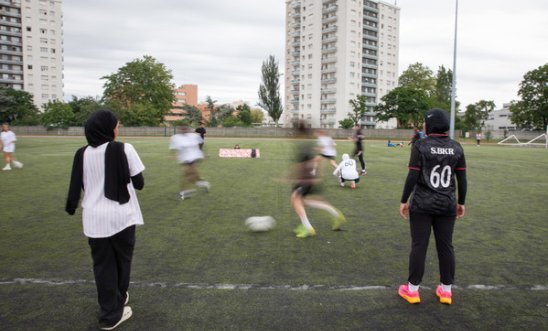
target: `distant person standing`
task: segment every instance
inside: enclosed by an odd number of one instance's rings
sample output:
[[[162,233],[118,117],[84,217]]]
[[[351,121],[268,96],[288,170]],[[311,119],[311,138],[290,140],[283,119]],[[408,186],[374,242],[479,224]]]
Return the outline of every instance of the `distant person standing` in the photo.
[[[15,168],[22,168],[24,163],[17,161],[13,155],[15,151],[15,142],[17,141],[15,133],[10,130],[9,124],[3,122],[2,127],[2,131],[0,134],[0,138],[2,145],[3,154],[5,163],[5,166],[1,169],[4,171],[8,171],[12,169],[11,167],[12,163]]]
[[[476,135],[476,142],[478,147],[480,146],[481,138],[482,138],[482,134],[479,132],[477,132]]]
[[[413,129],[414,132],[411,140],[408,145],[412,145],[417,141],[421,139],[422,139],[423,134],[421,130],[418,127],[414,126]]]
[[[467,190],[466,165],[463,149],[459,143],[448,137],[449,121],[446,111],[439,109],[432,109],[425,114],[425,131],[428,137],[415,143],[412,149],[409,164],[409,170],[401,199],[400,214],[403,219],[409,219],[411,236],[411,252],[409,256],[409,274],[407,283],[399,287],[398,294],[408,302],[414,304],[420,302],[419,287],[423,277],[427,250],[432,229],[434,233],[439,262],[440,284],[435,291],[441,304],[452,304],[452,288],[455,272],[455,259],[452,241],[456,218],[464,217],[465,211],[465,198]],[[458,181],[458,197],[456,196],[457,186]]]
[[[200,150],[203,150],[203,146],[205,142],[206,129],[205,128],[203,122],[199,122],[199,127],[195,129],[195,132],[199,134],[202,140],[202,141],[199,145]]]
[[[113,113],[107,110],[100,110],[91,114],[85,125],[85,134],[88,144],[77,151],[74,158],[68,195],[65,210],[70,215],[74,215],[83,190],[82,210],[83,231],[88,240],[91,251],[95,281],[100,309],[99,318],[99,327],[103,330],[112,330],[132,316],[132,309],[127,305],[129,301],[128,289],[130,282],[130,274],[135,242],[136,225],[143,225],[143,218],[135,190],[141,190],[144,186],[143,172],[145,168],[133,146],[127,143],[117,142],[119,122]]]
[[[352,138],[355,144],[355,148],[353,153],[353,157],[357,156],[360,162],[361,168],[361,175],[365,175],[367,173],[363,154],[364,154],[363,145],[362,146],[362,141],[364,137],[360,126],[356,125],[354,128],[355,132],[354,136]]]

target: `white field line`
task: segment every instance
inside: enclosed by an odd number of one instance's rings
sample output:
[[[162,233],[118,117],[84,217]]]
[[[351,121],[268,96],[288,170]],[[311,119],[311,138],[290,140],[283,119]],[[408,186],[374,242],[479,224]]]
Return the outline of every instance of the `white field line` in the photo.
[[[317,290],[322,291],[360,291],[383,290],[392,290],[396,288],[395,286],[374,285],[338,285],[334,286],[322,285],[301,285],[297,286],[291,285],[275,285],[253,284],[217,284],[195,283],[179,283],[157,282],[145,282],[133,281],[131,286],[141,288],[153,287],[166,288],[178,288],[204,290],[208,289],[225,290],[281,290],[304,291],[312,291]],[[0,286],[11,285],[28,285],[26,284],[53,286],[80,285],[94,284],[94,280],[85,280],[81,279],[73,280],[47,279],[25,278],[16,278],[11,280],[0,281]],[[476,284],[472,285],[454,285],[455,289],[477,290],[482,291],[505,290],[548,291],[548,285],[524,285],[520,286],[506,285],[493,285]],[[433,287],[424,286],[420,288],[429,289]]]

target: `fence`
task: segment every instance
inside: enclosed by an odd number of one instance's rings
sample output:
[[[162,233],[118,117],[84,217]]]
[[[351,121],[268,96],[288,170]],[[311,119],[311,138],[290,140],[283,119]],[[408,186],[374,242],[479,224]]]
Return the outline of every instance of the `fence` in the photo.
[[[255,138],[259,137],[270,138],[276,137],[283,138],[291,137],[295,136],[295,129],[289,128],[263,127],[258,127],[254,128],[206,128],[208,137],[246,137]],[[83,127],[56,128],[48,128],[41,126],[12,126],[11,129],[18,135],[62,136],[84,136],[84,131]],[[366,139],[390,139],[396,141],[409,141],[414,131],[407,129],[363,129],[362,132]],[[155,136],[168,137],[176,133],[176,128],[172,127],[121,127],[119,132],[121,136]],[[345,139],[353,135],[353,130],[348,129],[324,129],[329,135],[335,139]],[[455,135],[460,137],[460,131],[456,131]]]

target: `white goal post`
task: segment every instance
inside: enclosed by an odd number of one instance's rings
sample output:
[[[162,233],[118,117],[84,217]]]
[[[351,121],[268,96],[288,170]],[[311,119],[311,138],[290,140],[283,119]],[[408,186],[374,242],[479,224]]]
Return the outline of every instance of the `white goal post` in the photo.
[[[514,135],[512,135],[504,139],[497,143],[497,144],[501,145],[520,146],[544,146],[546,150],[547,148],[548,150],[548,125],[546,128],[546,132],[526,142],[522,142]],[[539,141],[544,138],[544,143]],[[510,142],[513,138],[514,142]]]

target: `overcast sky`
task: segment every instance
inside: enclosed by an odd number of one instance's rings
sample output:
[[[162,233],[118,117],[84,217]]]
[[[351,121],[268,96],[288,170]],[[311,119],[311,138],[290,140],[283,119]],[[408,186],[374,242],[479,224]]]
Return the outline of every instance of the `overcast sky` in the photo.
[[[101,96],[104,82],[101,77],[112,73],[129,61],[149,54],[172,70],[175,85],[198,84],[200,101],[209,95],[221,103],[243,100],[256,105],[262,61],[272,53],[279,61],[283,73],[285,20],[285,0],[93,0],[65,0],[63,4],[64,24],[64,90],[66,100],[73,96]],[[457,78],[457,97],[463,106],[483,99],[495,101],[497,106],[517,98],[517,91],[524,74],[548,62],[548,0],[459,0]],[[397,5],[401,8],[399,68],[400,73],[413,63],[421,62],[435,72],[440,64],[452,69],[455,0],[398,0]]]

